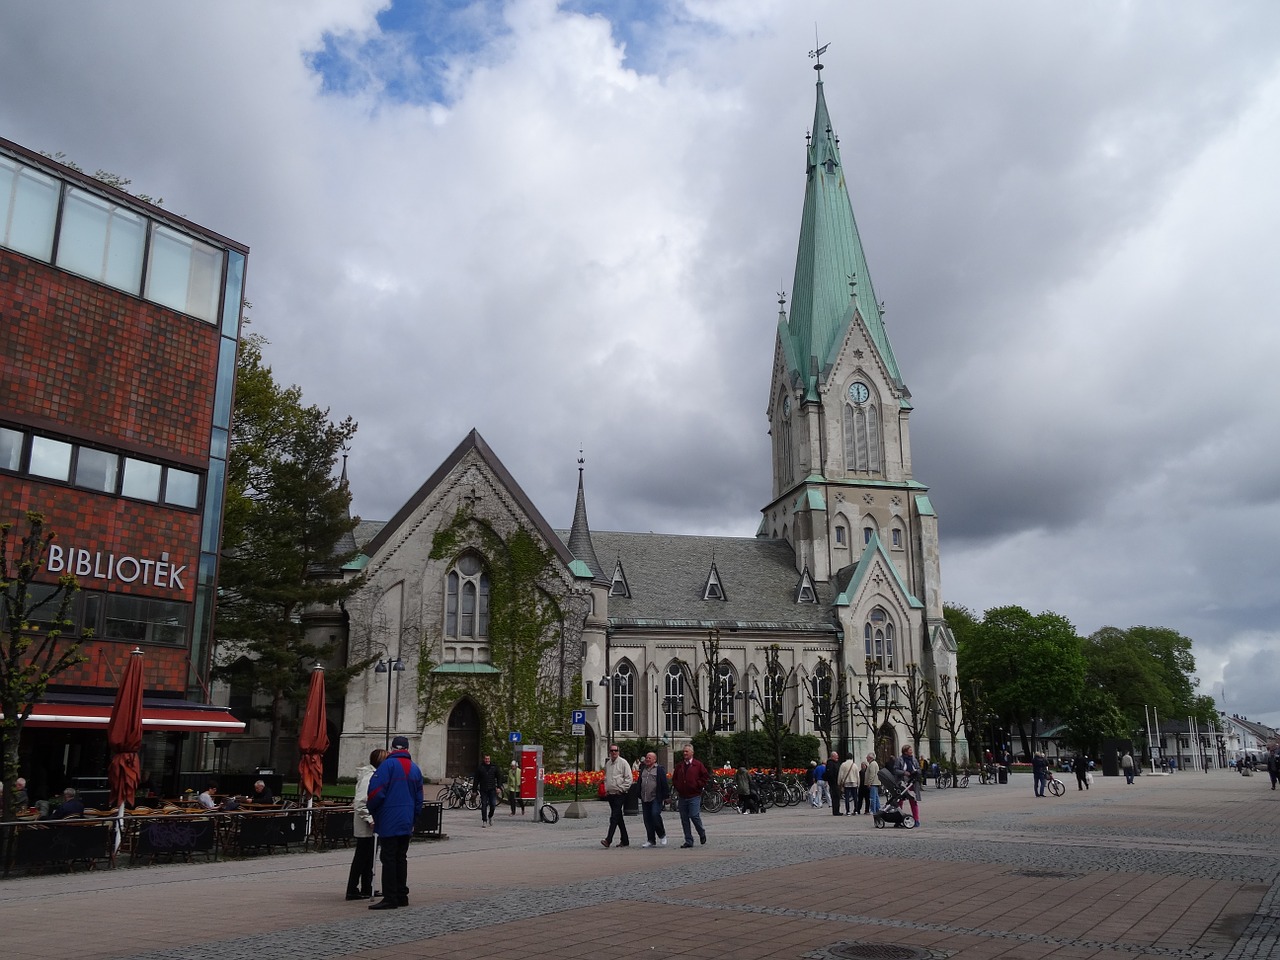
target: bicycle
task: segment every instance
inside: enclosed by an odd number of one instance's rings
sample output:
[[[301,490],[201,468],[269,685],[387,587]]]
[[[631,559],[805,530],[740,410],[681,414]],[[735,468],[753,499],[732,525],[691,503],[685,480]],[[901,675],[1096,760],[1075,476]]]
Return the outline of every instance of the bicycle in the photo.
[[[969,769],[965,769],[955,776],[955,786],[963,788],[967,788],[969,784],[970,774]]]
[[[979,782],[982,784],[993,784],[997,782],[997,777],[994,765],[987,764],[983,764],[979,773]]]
[[[1065,786],[1062,781],[1055,777],[1051,769],[1047,773],[1046,785],[1049,791],[1056,797],[1062,796],[1065,792]]]
[[[541,821],[548,824],[554,824],[558,822],[559,816],[558,810],[552,805],[548,803],[544,803],[542,807],[539,809],[538,816]]]
[[[948,771],[942,771],[935,779],[935,789],[942,789],[949,788],[954,785],[955,779],[954,775]]]

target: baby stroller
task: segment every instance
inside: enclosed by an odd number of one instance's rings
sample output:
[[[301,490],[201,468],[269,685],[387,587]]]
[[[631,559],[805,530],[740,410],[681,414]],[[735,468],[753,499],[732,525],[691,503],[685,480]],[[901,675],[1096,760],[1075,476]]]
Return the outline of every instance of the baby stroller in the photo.
[[[876,828],[882,828],[887,824],[902,828],[914,828],[916,824],[913,815],[902,810],[902,804],[907,801],[910,787],[890,769],[881,768],[878,775],[882,795],[880,810],[872,816]]]

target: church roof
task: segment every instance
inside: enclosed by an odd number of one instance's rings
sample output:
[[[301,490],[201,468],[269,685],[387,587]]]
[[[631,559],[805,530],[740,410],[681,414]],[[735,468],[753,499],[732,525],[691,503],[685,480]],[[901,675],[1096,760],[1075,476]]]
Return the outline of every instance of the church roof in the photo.
[[[792,375],[812,390],[814,373],[820,374],[833,360],[853,319],[855,303],[889,375],[899,387],[904,385],[885,330],[847,190],[846,172],[825,101],[822,79],[819,72],[813,128],[807,145],[806,168],[807,179],[789,319],[780,319],[779,334]],[[851,299],[851,277],[854,285]]]
[[[461,462],[468,454],[475,452],[493,473],[497,481],[510,495],[530,522],[566,567],[573,565],[574,557],[565,544],[550,526],[496,454],[474,427],[463,440],[395,514],[363,547],[363,555],[371,558],[406,522],[434,490]],[[360,531],[357,527],[357,540]]]
[[[796,603],[797,575],[792,547],[783,540],[597,531],[591,535],[599,555],[607,558],[612,568],[619,559],[625,569],[630,596],[610,596],[608,609],[610,627],[733,628],[805,632],[833,632],[836,625],[832,615],[832,592],[828,584],[815,584],[818,603]],[[724,598],[703,599],[713,566]]]

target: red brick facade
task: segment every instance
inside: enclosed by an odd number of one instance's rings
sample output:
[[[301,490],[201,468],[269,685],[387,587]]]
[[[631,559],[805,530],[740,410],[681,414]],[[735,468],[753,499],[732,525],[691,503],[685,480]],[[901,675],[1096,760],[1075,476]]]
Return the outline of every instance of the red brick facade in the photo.
[[[0,250],[0,416],[68,435],[184,463],[203,465],[207,460],[212,411],[211,393],[216,379],[219,333],[213,326],[4,250]]]

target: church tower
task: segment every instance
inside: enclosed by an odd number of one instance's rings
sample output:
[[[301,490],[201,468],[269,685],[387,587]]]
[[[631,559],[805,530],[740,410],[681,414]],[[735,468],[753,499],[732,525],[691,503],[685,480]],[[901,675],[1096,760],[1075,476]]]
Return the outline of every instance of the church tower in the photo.
[[[869,659],[880,624],[897,620],[897,656],[882,658],[892,674],[911,661],[938,673],[954,674],[954,645],[943,621],[936,517],[925,486],[913,478],[909,430],[912,401],[890,344],[852,208],[840,144],[827,109],[819,55],[814,121],[806,145],[806,182],[790,307],[781,298],[767,415],[772,443],[772,499],[764,509],[759,536],[786,540],[793,549],[797,572],[809,571],[815,581],[832,583],[846,606],[838,612],[850,649],[845,661],[854,671],[862,661],[863,646],[854,639],[866,634]],[[859,594],[864,576],[881,586]]]

